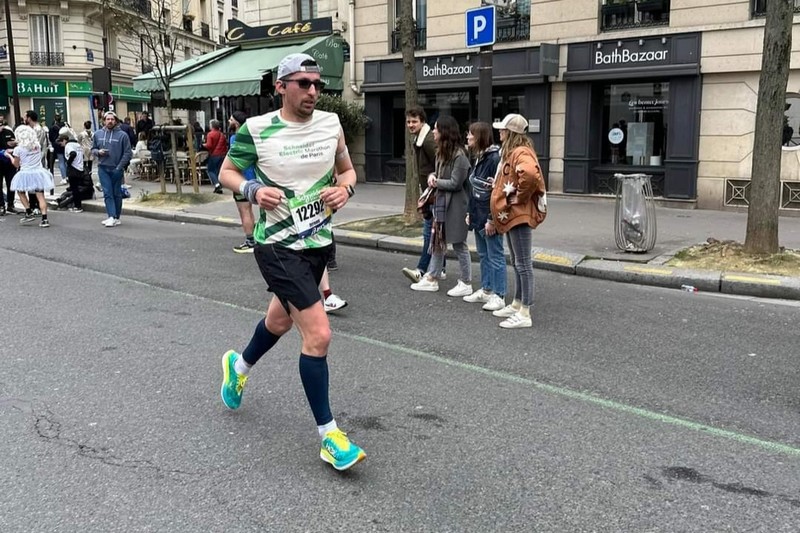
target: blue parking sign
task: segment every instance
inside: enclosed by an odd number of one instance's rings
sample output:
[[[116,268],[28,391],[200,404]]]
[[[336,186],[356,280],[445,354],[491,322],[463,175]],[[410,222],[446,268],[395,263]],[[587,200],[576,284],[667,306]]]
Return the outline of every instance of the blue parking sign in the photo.
[[[491,5],[467,10],[465,13],[466,17],[466,47],[472,47],[489,46],[494,44],[496,39],[495,9],[495,5]]]

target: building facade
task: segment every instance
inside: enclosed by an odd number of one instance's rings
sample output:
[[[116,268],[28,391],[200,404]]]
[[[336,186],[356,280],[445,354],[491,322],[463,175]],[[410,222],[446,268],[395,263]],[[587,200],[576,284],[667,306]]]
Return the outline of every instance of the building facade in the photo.
[[[153,69],[154,55],[143,45],[139,36],[126,33],[110,22],[116,10],[142,20],[142,25],[152,21],[160,10],[164,10],[164,19],[171,22],[170,34],[176,39],[175,62],[211,51],[217,46],[225,29],[224,23],[233,16],[231,0],[69,0],[29,2],[22,0],[10,0],[11,18],[20,109],[23,114],[28,108],[37,111],[42,122],[51,123],[54,114],[58,114],[76,128],[82,127],[83,121],[92,120],[97,124],[98,112],[92,109],[93,84],[92,69],[105,66],[111,70],[113,107],[120,116],[131,116],[132,121],[141,110],[153,110],[150,94],[133,91],[131,78]],[[7,92],[8,98],[0,96],[0,111],[12,125],[16,122],[13,109],[8,41],[5,20],[0,25],[0,73],[4,79],[0,84],[0,92]],[[178,112],[179,116],[189,114]]]
[[[530,120],[530,132],[546,170],[550,191],[583,195],[614,194],[614,173],[650,173],[657,196],[673,205],[717,209],[747,205],[766,0],[497,0],[497,42],[493,48],[492,118],[498,119],[508,112],[520,112]],[[400,180],[404,145],[403,74],[397,28],[398,0],[357,0],[353,20],[354,94],[361,98],[380,135],[366,135],[366,177],[372,181]],[[433,120],[439,114],[451,114],[464,126],[478,117],[478,49],[465,47],[465,11],[480,6],[480,0],[414,1],[417,72],[420,100]],[[784,210],[800,209],[800,64],[793,61],[788,88],[781,204]],[[794,38],[793,50],[800,51],[800,40]],[[800,26],[800,17],[795,18],[795,37]]]

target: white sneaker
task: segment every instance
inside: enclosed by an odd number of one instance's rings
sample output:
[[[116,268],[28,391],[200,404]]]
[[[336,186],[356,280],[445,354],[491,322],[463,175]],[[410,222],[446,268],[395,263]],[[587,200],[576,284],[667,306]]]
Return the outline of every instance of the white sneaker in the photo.
[[[500,309],[492,312],[493,316],[504,318],[507,318],[512,316],[518,312],[518,309],[515,308],[510,304]]]
[[[323,304],[325,312],[328,313],[341,309],[347,306],[347,302],[334,294],[330,294],[324,301]]]
[[[440,281],[445,281],[447,278],[446,271],[444,270],[443,269],[439,278]]]
[[[482,307],[483,310],[490,311],[497,311],[502,309],[505,307],[505,303],[504,298],[496,294],[491,294],[489,299]]]
[[[114,218],[112,217],[108,217],[108,218],[101,221],[101,224],[105,226],[108,226],[108,224],[113,222]]]
[[[103,225],[108,228],[117,226],[119,223],[118,219],[110,218],[105,221],[104,221]]]
[[[402,269],[402,273],[410,280],[415,283],[419,282],[421,280],[424,273],[420,270],[416,268],[412,269],[406,267]]]
[[[418,282],[410,285],[410,288],[415,291],[432,292],[437,292],[439,289],[438,281],[428,279],[426,275],[426,277],[424,277]]]
[[[463,301],[470,303],[484,303],[488,302],[493,294],[491,293],[487,293],[481,288],[469,295],[463,297]]]
[[[447,292],[447,295],[453,297],[461,297],[469,295],[473,292],[471,284],[468,284],[458,279],[457,285]]]
[[[68,185],[68,180],[66,179],[61,179],[60,181],[60,185]]]
[[[114,221],[114,226],[118,226],[121,225],[121,222],[119,218],[115,218]]]
[[[530,316],[526,317],[518,312],[516,313],[500,323],[499,326],[506,329],[510,329],[525,328],[532,327],[532,320]]]

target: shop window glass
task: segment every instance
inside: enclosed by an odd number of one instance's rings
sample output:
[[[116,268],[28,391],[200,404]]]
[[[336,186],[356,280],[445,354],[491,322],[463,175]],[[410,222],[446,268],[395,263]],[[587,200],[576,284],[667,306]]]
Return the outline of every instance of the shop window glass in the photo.
[[[764,17],[766,14],[767,4],[768,0],[751,0],[752,9],[752,13],[753,17]],[[800,12],[800,0],[793,0],[793,5],[795,13]]]
[[[516,1],[498,4],[497,12],[496,33],[496,38],[497,42],[505,42],[529,40],[530,36],[530,0],[514,0]]]
[[[800,146],[800,93],[786,92],[786,98],[782,136],[782,145],[786,147],[795,147]]]
[[[663,165],[666,150],[669,109],[669,83],[664,81],[627,84],[608,84],[604,86],[603,129],[601,160],[603,164],[646,166],[658,166]]]
[[[297,15],[299,20],[303,20],[315,18],[317,17],[317,0],[297,0]]]
[[[427,28],[427,0],[412,0],[412,17],[415,29],[415,50],[422,50],[426,49]],[[401,50],[400,42],[399,21],[400,18],[401,0],[394,0],[393,5],[394,9],[393,18],[393,28],[391,36],[391,52],[394,53]]]

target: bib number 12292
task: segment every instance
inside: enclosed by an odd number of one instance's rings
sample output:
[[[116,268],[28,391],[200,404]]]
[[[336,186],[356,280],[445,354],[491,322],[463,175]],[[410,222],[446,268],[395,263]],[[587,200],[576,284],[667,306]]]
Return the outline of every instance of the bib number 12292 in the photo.
[[[331,217],[332,211],[326,207],[324,203],[319,196],[320,191],[317,191],[297,196],[288,200],[288,205],[292,215],[297,233],[299,238],[305,238],[315,234],[327,224]]]

